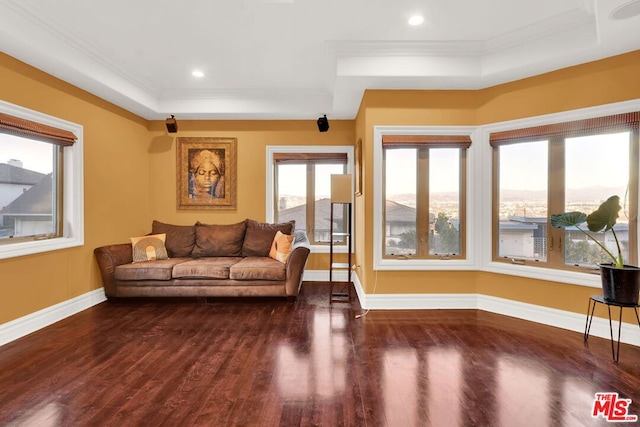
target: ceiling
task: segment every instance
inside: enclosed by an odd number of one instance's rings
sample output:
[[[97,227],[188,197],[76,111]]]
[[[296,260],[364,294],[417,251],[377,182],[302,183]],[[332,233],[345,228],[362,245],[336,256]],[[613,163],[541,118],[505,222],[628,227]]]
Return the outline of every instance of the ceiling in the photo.
[[[0,50],[145,118],[162,120],[172,113],[179,119],[315,119],[324,113],[331,119],[354,119],[365,89],[478,89],[614,55],[640,49],[640,0],[320,0],[191,0],[185,3],[163,0],[119,0],[99,1],[73,0],[0,0]],[[421,13],[425,21],[419,26],[408,26],[408,18]],[[190,73],[197,68],[205,77],[196,78]]]

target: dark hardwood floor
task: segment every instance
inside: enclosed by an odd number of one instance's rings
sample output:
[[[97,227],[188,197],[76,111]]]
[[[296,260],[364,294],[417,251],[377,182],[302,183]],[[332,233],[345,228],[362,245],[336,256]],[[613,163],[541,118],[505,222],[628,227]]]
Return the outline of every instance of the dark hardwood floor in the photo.
[[[359,319],[360,307],[329,303],[327,284],[308,282],[295,302],[282,299],[136,300],[103,303],[31,335],[0,347],[0,426],[191,426],[313,426],[559,426],[612,425],[601,417],[591,417],[595,392],[617,392],[621,398],[632,399],[628,413],[640,415],[640,348],[622,344],[620,362],[613,364],[609,341],[592,336],[586,348],[580,334],[476,310],[374,311]]]

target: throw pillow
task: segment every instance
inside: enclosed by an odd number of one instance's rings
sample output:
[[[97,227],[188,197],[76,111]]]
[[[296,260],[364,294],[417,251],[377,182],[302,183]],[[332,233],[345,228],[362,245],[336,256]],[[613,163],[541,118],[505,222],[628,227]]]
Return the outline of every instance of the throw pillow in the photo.
[[[295,236],[293,235],[284,235],[281,231],[277,231],[272,244],[269,255],[272,258],[285,264],[288,258],[291,253]]]
[[[293,234],[295,227],[295,221],[291,221],[284,223],[263,223],[250,219],[246,219],[247,227],[242,250],[242,256],[246,257],[250,256],[267,257],[269,254],[273,240],[277,232],[280,231],[284,234]]]
[[[133,261],[134,263],[155,260],[167,259],[168,255],[165,246],[166,234],[157,234],[131,238]]]
[[[196,223],[196,244],[192,252],[192,257],[209,257],[232,256],[241,256],[242,252],[242,247],[246,229],[246,220],[239,223],[224,225],[213,225],[203,224],[199,222]]]
[[[166,234],[165,246],[169,257],[175,258],[180,257],[190,257],[196,242],[196,236],[195,225],[188,226],[167,224],[154,220],[152,223],[152,229],[151,234]]]

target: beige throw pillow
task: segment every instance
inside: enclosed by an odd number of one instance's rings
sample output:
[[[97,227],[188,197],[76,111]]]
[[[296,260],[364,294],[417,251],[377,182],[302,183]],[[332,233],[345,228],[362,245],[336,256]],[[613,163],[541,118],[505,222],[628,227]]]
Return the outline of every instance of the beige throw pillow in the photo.
[[[269,255],[272,258],[285,264],[288,258],[291,253],[294,240],[295,236],[283,234],[281,231],[277,231],[277,232],[272,243]]]
[[[163,234],[157,234],[131,238],[133,261],[134,263],[155,260],[167,259],[168,257],[167,251],[165,246],[166,234],[162,233]]]

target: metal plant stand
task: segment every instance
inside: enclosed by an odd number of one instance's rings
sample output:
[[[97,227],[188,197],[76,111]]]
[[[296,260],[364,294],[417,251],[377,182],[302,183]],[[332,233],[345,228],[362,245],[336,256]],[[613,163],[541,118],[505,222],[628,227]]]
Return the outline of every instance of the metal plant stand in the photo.
[[[622,314],[623,308],[633,308],[638,324],[640,328],[640,319],[638,311],[639,304],[625,304],[607,300],[601,295],[592,295],[589,300],[584,336],[584,342],[586,343],[588,339],[594,312],[596,304],[600,303],[607,306],[609,321],[612,356],[615,363],[618,363],[619,358],[620,342],[622,319]],[[611,306],[619,307],[618,332],[617,341],[617,345],[614,346],[614,339],[611,315]]]

